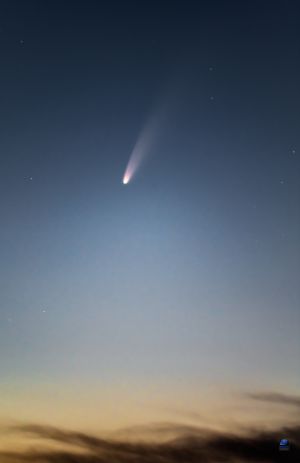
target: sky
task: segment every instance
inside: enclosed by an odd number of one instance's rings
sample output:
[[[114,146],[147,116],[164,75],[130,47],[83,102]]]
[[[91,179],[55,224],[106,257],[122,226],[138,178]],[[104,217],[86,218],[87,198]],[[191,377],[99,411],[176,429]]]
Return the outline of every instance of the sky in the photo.
[[[193,425],[226,432],[250,425],[264,443],[263,428],[278,427],[299,426],[300,354],[300,182],[300,10],[298,1],[166,1],[36,1],[2,0],[0,7],[0,165],[0,421],[5,427],[14,422],[22,432],[0,437],[0,448],[21,442],[28,426],[34,423],[34,435],[48,439],[50,426],[88,433],[117,432],[161,423]],[[68,440],[57,431],[53,440],[68,445]],[[22,462],[20,455],[6,455],[7,462]],[[299,435],[289,428],[299,448]]]

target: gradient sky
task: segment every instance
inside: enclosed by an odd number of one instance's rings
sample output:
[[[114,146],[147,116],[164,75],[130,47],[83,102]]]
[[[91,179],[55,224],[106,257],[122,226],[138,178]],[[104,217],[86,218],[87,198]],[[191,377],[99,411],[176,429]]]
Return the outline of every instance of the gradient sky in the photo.
[[[199,414],[221,425],[224,419],[261,419],[259,408],[238,407],[238,395],[255,391],[275,391],[285,394],[297,394],[300,388],[300,239],[299,189],[300,157],[300,14],[298,1],[108,1],[3,1],[0,7],[0,127],[1,187],[0,198],[0,419],[34,421],[85,428],[116,428],[142,422]],[[124,187],[122,180],[130,155],[148,120],[157,121],[148,155],[130,183]]]

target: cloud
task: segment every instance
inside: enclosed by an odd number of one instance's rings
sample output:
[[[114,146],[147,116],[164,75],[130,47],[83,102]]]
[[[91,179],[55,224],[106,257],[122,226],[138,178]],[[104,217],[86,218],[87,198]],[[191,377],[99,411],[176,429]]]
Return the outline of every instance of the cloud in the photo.
[[[148,442],[137,440],[133,443],[122,440],[102,438],[83,433],[63,430],[57,428],[34,425],[25,425],[12,428],[13,432],[19,433],[39,438],[42,444],[49,440],[55,443],[75,446],[73,450],[60,451],[56,450],[31,449],[24,453],[12,452],[0,452],[0,463],[105,463],[109,462],[118,463],[213,463],[217,462],[244,463],[275,463],[283,460],[300,462],[300,422],[299,425],[287,428],[277,429],[272,431],[252,430],[240,435],[236,433],[217,432],[188,426],[172,424],[164,425],[164,430],[167,426],[174,437],[165,442]],[[278,442],[283,437],[290,438],[292,449],[284,455],[278,449]],[[156,428],[152,424],[151,429]],[[159,430],[160,425],[156,425]]]
[[[268,392],[264,392],[266,393],[251,393],[247,394],[247,396],[253,399],[266,402],[270,402],[281,405],[289,405],[297,407],[300,407],[300,397],[298,396],[288,395],[280,393]]]

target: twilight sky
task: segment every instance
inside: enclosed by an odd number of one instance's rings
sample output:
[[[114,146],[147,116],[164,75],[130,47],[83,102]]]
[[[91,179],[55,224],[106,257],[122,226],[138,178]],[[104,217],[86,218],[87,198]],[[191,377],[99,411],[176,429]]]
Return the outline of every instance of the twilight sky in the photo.
[[[0,205],[0,421],[17,420],[92,430],[118,428],[156,421],[197,421],[222,427],[224,422],[253,422],[290,416],[290,404],[273,408],[271,400],[253,408],[250,394],[276,393],[294,396],[300,391],[300,217],[299,210],[300,188],[300,10],[298,1],[105,1],[2,1],[0,8],[0,158],[1,162]],[[121,182],[133,149],[140,138],[145,157],[127,186]]]

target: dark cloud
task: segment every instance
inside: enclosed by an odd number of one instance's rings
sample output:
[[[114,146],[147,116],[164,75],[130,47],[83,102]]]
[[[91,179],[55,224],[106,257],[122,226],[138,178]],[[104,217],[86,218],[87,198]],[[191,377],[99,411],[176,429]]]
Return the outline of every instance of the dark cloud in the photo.
[[[264,392],[266,393],[249,393],[248,396],[249,397],[253,399],[268,402],[270,402],[282,405],[289,405],[293,406],[300,407],[300,397],[298,396],[288,395],[280,393],[268,392]]]
[[[102,438],[83,433],[61,430],[57,428],[34,425],[30,425],[15,427],[13,431],[39,438],[42,444],[50,440],[56,443],[75,446],[73,450],[68,451],[48,450],[29,450],[25,453],[11,452],[0,452],[0,463],[118,463],[213,463],[217,462],[244,463],[256,462],[273,463],[284,461],[300,462],[300,422],[298,426],[270,431],[250,430],[244,434],[215,432],[193,427],[192,432],[189,426],[168,425],[174,437],[167,442],[161,443],[147,442],[143,441],[129,442],[122,440]],[[291,452],[278,452],[278,442],[283,436],[291,440]]]

